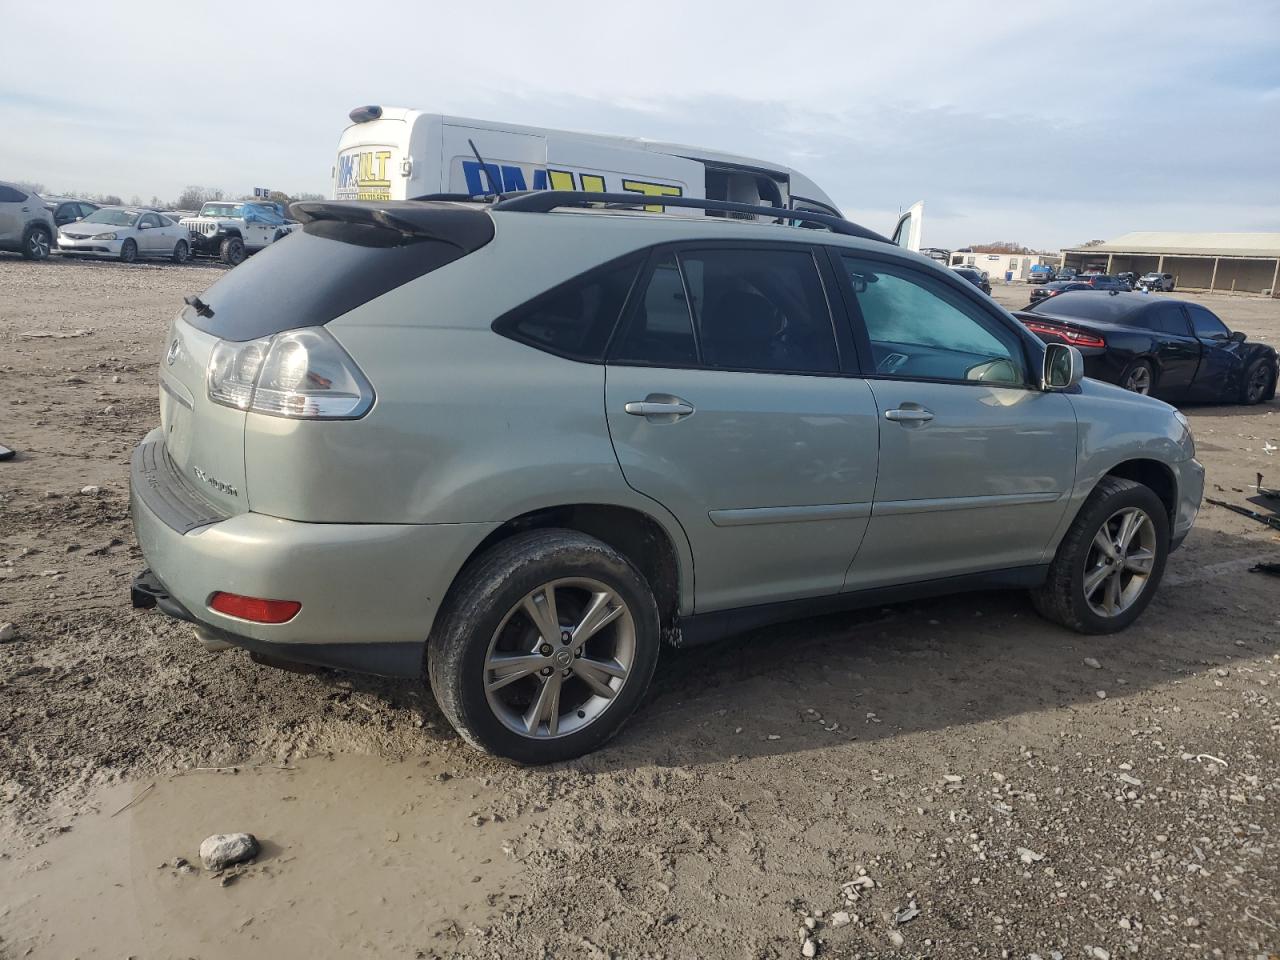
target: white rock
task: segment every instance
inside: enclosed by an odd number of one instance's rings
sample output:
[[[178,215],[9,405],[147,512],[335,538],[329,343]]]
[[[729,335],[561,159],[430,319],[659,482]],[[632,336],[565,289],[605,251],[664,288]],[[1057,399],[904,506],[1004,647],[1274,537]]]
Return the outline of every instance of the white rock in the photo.
[[[1033,851],[1024,847],[1017,847],[1016,851],[1021,861],[1025,864],[1030,864],[1044,860],[1044,855]]]
[[[16,639],[18,633],[16,625],[11,622],[0,623],[0,642],[8,642]]]
[[[230,865],[250,859],[259,853],[259,843],[252,834],[244,833],[215,834],[205,839],[200,846],[200,856],[205,868],[215,871],[221,870]]]
[[[1082,661],[1085,665],[1093,669],[1103,669],[1100,663],[1096,658],[1088,657]]]
[[[1097,960],[1110,960],[1110,952],[1101,947],[1093,947],[1091,950],[1091,956]]]
[[[961,783],[963,778],[959,775],[945,774],[943,780],[950,784],[956,784]]]
[[[97,485],[88,485],[80,489],[80,494],[88,496],[98,496],[101,492],[101,487]]]
[[[807,930],[811,931],[816,928],[817,922],[814,917],[804,917],[804,925]]]
[[[1121,773],[1118,778],[1123,782],[1132,786],[1142,786],[1142,781],[1126,773]]]
[[[1096,690],[1096,696],[1100,699],[1106,699],[1107,695],[1106,690]]]
[[[889,935],[889,940],[894,947],[899,948],[905,944],[905,939],[902,934],[895,930],[890,930]]]
[[[831,918],[831,924],[833,928],[839,928],[848,925],[851,921],[851,915],[846,911],[836,911]]]
[[[812,958],[817,955],[817,944],[811,939],[806,939],[802,946],[801,952],[803,957]]]

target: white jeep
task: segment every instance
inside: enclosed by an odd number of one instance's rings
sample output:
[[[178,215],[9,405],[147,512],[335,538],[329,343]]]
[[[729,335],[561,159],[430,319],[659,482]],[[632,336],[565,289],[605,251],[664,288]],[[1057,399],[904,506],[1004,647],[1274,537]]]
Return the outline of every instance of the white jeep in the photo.
[[[211,201],[204,204],[197,216],[183,218],[179,224],[190,232],[192,254],[215,257],[232,266],[238,265],[250,254],[258,251],[293,231],[300,224],[287,218],[284,206],[275,202],[263,201]]]

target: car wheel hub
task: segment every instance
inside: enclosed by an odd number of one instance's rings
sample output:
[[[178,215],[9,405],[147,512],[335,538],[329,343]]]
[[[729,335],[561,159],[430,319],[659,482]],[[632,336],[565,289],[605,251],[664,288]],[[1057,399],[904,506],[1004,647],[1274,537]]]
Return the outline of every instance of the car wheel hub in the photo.
[[[566,578],[545,583],[527,594],[508,611],[491,638],[482,673],[486,699],[496,718],[516,734],[537,740],[564,736],[587,727],[606,712],[629,679],[637,654],[635,618],[619,594],[607,585],[589,578]]]
[[[1155,526],[1146,512],[1136,507],[1127,507],[1113,513],[1096,533],[1085,560],[1083,580],[1083,590],[1087,606],[1098,616],[1108,618],[1119,616],[1131,607],[1145,591],[1154,568],[1157,544]]]

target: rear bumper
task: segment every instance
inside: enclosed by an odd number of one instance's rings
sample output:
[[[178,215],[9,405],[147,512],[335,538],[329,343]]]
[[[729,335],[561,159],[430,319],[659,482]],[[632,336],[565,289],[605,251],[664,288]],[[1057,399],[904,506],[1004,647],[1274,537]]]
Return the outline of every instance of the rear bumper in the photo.
[[[190,526],[190,491],[164,450],[157,430],[138,448],[132,467],[131,508],[136,535],[150,571],[136,580],[131,594],[136,605],[154,606],[235,645],[283,659],[397,676],[421,675],[424,645],[443,597],[468,556],[498,524],[314,524],[246,512]],[[286,624],[260,624],[212,611],[207,602],[216,591],[301,602],[302,610]]]

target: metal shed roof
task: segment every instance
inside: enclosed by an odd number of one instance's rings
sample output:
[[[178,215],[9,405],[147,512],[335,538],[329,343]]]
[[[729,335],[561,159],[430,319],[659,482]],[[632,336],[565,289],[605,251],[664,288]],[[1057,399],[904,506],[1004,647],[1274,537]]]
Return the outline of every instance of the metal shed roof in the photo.
[[[1280,233],[1194,233],[1172,232],[1131,232],[1099,245],[1065,248],[1063,252],[1073,253],[1191,255],[1273,258],[1280,257]]]

